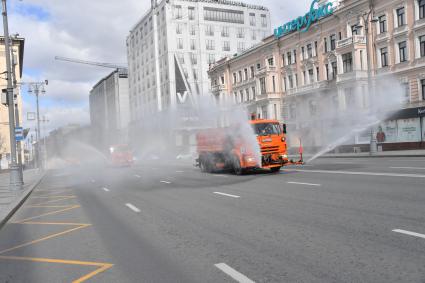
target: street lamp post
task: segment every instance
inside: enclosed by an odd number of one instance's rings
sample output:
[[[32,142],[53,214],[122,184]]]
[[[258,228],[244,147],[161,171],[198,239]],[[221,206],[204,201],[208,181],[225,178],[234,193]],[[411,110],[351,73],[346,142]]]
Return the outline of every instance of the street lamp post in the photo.
[[[379,20],[373,16],[373,10],[371,5],[369,12],[365,13],[360,16],[363,20],[365,30],[366,46],[366,50],[368,70],[367,72],[368,80],[368,96],[372,104],[374,104],[374,94],[372,91],[372,70],[371,57],[369,47],[370,42],[369,39],[369,23],[375,24]],[[374,155],[378,152],[377,146],[377,142],[375,130],[375,126],[372,126],[370,136],[370,155]],[[356,27],[358,30],[364,27],[359,24]]]
[[[4,35],[5,49],[7,81],[7,94],[8,108],[9,120],[10,142],[11,153],[10,176],[10,190],[19,190],[23,189],[23,183],[21,177],[22,170],[17,162],[17,157],[15,127],[15,121],[14,100],[12,80],[12,68],[11,61],[10,42],[8,26],[7,9],[6,0],[2,0],[2,11],[3,21]]]
[[[43,163],[42,165],[41,161],[40,148],[41,150],[40,142],[41,138],[40,127],[40,121],[39,100],[39,96],[40,92],[44,94],[45,92],[44,86],[48,85],[48,80],[43,81],[45,82],[36,82],[24,83],[29,86],[28,91],[30,93],[34,92],[36,96],[37,119],[36,140],[37,140],[36,155],[36,161],[38,168],[43,168]]]

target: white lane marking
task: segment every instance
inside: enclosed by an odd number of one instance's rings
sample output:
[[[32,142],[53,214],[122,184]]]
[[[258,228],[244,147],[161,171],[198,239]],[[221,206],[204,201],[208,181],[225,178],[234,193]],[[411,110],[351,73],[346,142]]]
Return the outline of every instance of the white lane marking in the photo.
[[[371,172],[366,172],[346,171],[338,171],[318,170],[310,170],[290,169],[285,169],[282,171],[289,172],[303,172],[318,173],[333,174],[354,175],[376,176],[400,177],[417,178],[425,178],[425,175],[415,174],[407,174],[387,173],[383,173],[379,172],[375,173]]]
[[[216,174],[212,176],[215,176],[225,178],[226,178],[230,177],[228,175]]]
[[[234,198],[240,198],[240,196],[234,195],[229,194],[220,192],[214,192],[214,194],[223,195],[221,196],[226,196]]]
[[[414,169],[421,170],[425,170],[425,168],[417,167],[389,167],[392,169]]]
[[[160,181],[161,183],[170,184],[172,183],[168,181]]]
[[[425,240],[425,235],[423,234],[418,233],[404,230],[398,229],[394,229],[396,230],[391,230],[394,232],[408,235],[417,237],[422,238],[424,238]]]
[[[95,180],[93,179],[90,181],[93,183],[95,183]]]
[[[224,263],[219,263],[214,265],[216,266],[216,267],[231,277],[238,282],[243,283],[256,283],[241,273],[232,268],[226,264]]]
[[[136,174],[137,175],[133,175],[137,178],[141,178],[141,176]]]
[[[321,186],[321,184],[306,183],[296,182],[286,182],[289,184],[296,184],[300,185],[315,186]]]
[[[125,205],[132,210],[137,213],[141,212],[142,211],[130,203],[126,203]]]
[[[105,187],[103,189],[105,192],[109,192],[110,190]]]
[[[184,173],[184,171],[177,170],[176,173]]]

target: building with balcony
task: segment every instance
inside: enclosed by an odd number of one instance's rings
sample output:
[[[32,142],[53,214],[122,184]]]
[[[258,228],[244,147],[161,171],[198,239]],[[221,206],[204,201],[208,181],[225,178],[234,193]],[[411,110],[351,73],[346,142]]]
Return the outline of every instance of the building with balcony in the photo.
[[[238,103],[246,103],[248,109],[258,117],[268,118],[277,116],[288,123],[291,129],[301,136],[309,135],[306,146],[317,147],[323,146],[326,130],[317,125],[317,131],[304,132],[311,128],[306,126],[321,119],[320,113],[325,113],[330,117],[336,117],[331,113],[346,113],[353,115],[350,111],[354,108],[366,111],[374,106],[369,93],[369,77],[371,89],[379,88],[379,80],[398,81],[401,87],[397,94],[405,98],[404,104],[400,104],[400,111],[379,125],[379,131],[384,133],[379,141],[384,150],[400,148],[423,148],[425,136],[424,116],[425,106],[425,0],[408,0],[404,1],[382,0],[341,0],[332,2],[332,13],[327,15],[312,23],[308,30],[296,31],[279,34],[284,29],[276,30],[277,35],[266,39],[259,45],[238,56],[221,60],[211,68],[210,75],[214,84],[224,85],[218,92],[216,87],[214,94],[220,101],[224,97]],[[344,150],[362,149],[367,151],[371,133],[363,133],[350,140]],[[245,87],[244,70],[254,68],[252,80],[249,88]],[[325,7],[329,1],[319,1],[316,8]],[[363,19],[370,12],[369,22]],[[259,99],[259,94],[263,94],[263,100]],[[273,110],[276,103],[278,110]]]

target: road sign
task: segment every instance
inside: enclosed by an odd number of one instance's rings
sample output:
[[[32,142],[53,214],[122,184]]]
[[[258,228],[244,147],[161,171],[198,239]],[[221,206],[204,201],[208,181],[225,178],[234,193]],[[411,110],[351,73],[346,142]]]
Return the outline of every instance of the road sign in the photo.
[[[24,131],[22,127],[16,127],[15,130],[15,137],[16,141],[23,141],[24,139]]]

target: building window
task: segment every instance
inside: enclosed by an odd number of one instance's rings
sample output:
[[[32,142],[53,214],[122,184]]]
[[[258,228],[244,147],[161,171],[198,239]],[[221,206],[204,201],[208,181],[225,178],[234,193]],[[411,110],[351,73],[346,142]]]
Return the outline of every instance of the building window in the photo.
[[[192,50],[196,50],[196,43],[195,39],[190,39],[190,49]]]
[[[253,97],[254,101],[256,97],[256,88],[254,87],[251,88]]]
[[[269,67],[270,66],[274,66],[274,58],[272,57],[267,59]]]
[[[397,19],[398,27],[404,26],[405,24],[405,8],[403,7],[396,10],[397,15]]]
[[[242,71],[238,71],[239,77],[239,82],[242,82],[243,78],[242,75]]]
[[[261,17],[261,23],[262,27],[267,27],[267,16],[264,14],[262,14]]]
[[[272,79],[273,93],[277,92],[276,91],[276,87],[275,76],[272,76]]]
[[[309,74],[308,79],[308,83],[313,83],[314,81],[314,73],[313,69],[309,69],[308,72],[308,76]]]
[[[419,10],[419,19],[421,19],[425,18],[425,0],[418,0]]]
[[[422,79],[421,82],[421,88],[422,96],[422,100],[425,100],[425,79]]]
[[[251,33],[251,38],[252,40],[256,40],[257,36],[257,34],[255,30],[252,30]]]
[[[213,50],[215,49],[214,44],[215,46],[214,41],[214,40],[207,39],[206,42],[206,50]]]
[[[331,51],[334,51],[336,48],[336,35],[334,34],[330,36],[330,43]]]
[[[248,80],[249,76],[248,78],[248,70],[246,67],[244,70],[244,79],[245,81]]]
[[[195,25],[191,25],[190,28],[190,35],[195,36],[196,34],[196,29]]]
[[[287,64],[290,65],[292,64],[292,54],[293,53],[289,52],[287,54]]]
[[[297,51],[295,50],[293,50],[294,59],[294,63],[297,63]]]
[[[388,49],[386,46],[385,48],[381,48],[380,53],[381,51],[381,66],[383,67],[387,67],[388,65]]]
[[[319,67],[316,67],[316,81],[319,81],[320,79],[319,74],[320,76]]]
[[[223,51],[230,51],[230,42],[228,41],[224,41],[223,44]]]
[[[308,84],[307,83],[307,76],[306,71],[303,71],[303,75],[304,85]]]
[[[251,66],[250,68],[251,78],[254,78],[255,75],[254,70],[254,66]]]
[[[215,63],[215,54],[209,54],[208,57],[208,64],[212,64]]]
[[[207,36],[214,36],[214,26],[210,25],[206,25],[206,29],[205,32]]]
[[[181,38],[177,38],[177,48],[179,49],[183,49],[183,39]]]
[[[229,27],[222,27],[221,36],[224,37],[229,37]]]
[[[185,62],[184,57],[184,53],[179,53],[177,54],[178,60],[180,63],[180,64],[184,64]],[[146,73],[149,74],[149,72]],[[149,70],[148,68],[147,70]]]
[[[383,15],[379,17],[379,27],[380,33],[384,33],[387,32],[387,20],[386,15]]]
[[[305,48],[304,45],[301,49],[302,56],[302,60],[306,59],[305,58]]]
[[[262,78],[260,78],[260,88],[261,94],[266,94],[266,78],[264,77]]]
[[[312,58],[313,56],[312,46],[313,45],[309,44],[307,46],[307,58]]]
[[[250,26],[255,26],[256,24],[255,13],[251,13],[249,14]]]
[[[237,38],[244,38],[245,36],[244,28],[238,28],[237,34]]]
[[[180,6],[175,6],[175,19],[181,19],[182,17],[182,7]]]
[[[237,80],[237,78],[236,73],[233,73],[233,84],[236,84]]]
[[[195,53],[191,53],[191,61],[192,65],[196,65],[197,63],[197,57]]]
[[[195,18],[195,8],[193,7],[188,7],[188,16],[189,20],[194,20]]]
[[[400,42],[399,45],[399,51],[400,63],[407,61],[407,44],[405,40],[404,42]]]
[[[193,76],[194,80],[197,80],[198,78],[198,70],[194,69],[193,70]]]
[[[329,80],[329,64],[325,64],[326,78],[326,80]]]
[[[223,76],[221,76],[220,79],[221,84],[224,85],[225,83],[225,77]]]
[[[419,37],[420,47],[420,53],[421,57],[425,57],[425,36],[421,36]]]
[[[352,62],[352,54],[351,52],[342,55],[343,65],[343,71],[344,73],[348,73],[353,71]]]
[[[216,8],[210,7],[204,7],[204,20],[208,21],[212,21],[223,22],[229,23],[244,24],[244,15],[243,11],[237,11],[233,10]]]
[[[176,33],[178,34],[182,34],[182,25],[181,24],[177,24],[176,27]]]
[[[324,38],[324,48],[326,54],[328,51],[328,43],[327,38]]]
[[[351,28],[352,34],[352,36],[357,35],[361,32],[360,31],[357,25],[353,25]]]
[[[245,49],[245,43],[243,42],[238,42],[237,51],[238,52],[243,52]]]
[[[293,80],[292,76],[290,74],[288,77],[289,84],[289,88],[292,89],[294,87]]]
[[[331,63],[332,69],[332,80],[336,79],[337,74],[338,76],[338,71],[337,62],[333,62]]]

